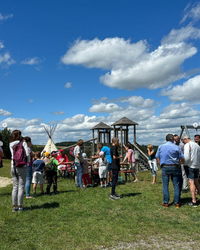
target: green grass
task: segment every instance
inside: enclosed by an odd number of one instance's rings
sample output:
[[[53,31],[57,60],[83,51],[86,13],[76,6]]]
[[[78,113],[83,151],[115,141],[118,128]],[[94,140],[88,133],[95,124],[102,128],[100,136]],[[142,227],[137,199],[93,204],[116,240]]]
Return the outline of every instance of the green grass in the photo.
[[[72,179],[58,179],[58,190],[61,192],[55,196],[39,196],[34,199],[24,199],[24,207],[27,209],[21,213],[12,213],[11,193],[12,189],[12,185],[0,189],[0,249],[34,249],[38,250],[65,249],[102,249],[102,246],[107,247],[115,246],[119,243],[131,243],[143,240],[147,242],[154,236],[158,239],[182,240],[186,242],[188,239],[193,240],[199,243],[200,211],[200,206],[197,208],[192,208],[185,205],[177,209],[172,205],[168,208],[161,207],[162,197],[162,187],[160,171],[158,171],[157,185],[151,185],[152,179],[150,172],[138,173],[139,183],[127,183],[122,185],[118,185],[116,189],[117,193],[124,194],[124,198],[119,200],[115,201],[109,199],[110,189],[101,189],[98,187],[81,190],[77,190]],[[10,162],[4,159],[4,168],[0,169],[0,176],[6,177],[10,177]],[[189,193],[181,195],[185,202],[191,200]],[[171,202],[173,200],[173,189],[170,183]]]

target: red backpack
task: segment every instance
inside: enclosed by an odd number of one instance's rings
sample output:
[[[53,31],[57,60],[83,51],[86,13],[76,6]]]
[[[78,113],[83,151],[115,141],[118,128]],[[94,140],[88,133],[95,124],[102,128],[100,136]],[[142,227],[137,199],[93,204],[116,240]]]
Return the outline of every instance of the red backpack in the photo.
[[[73,158],[75,158],[74,153],[74,148],[76,147],[72,147],[69,151],[70,156]]]
[[[21,142],[13,146],[13,158],[14,166],[17,167],[22,167],[27,164],[26,153],[26,152],[23,146],[23,142]]]

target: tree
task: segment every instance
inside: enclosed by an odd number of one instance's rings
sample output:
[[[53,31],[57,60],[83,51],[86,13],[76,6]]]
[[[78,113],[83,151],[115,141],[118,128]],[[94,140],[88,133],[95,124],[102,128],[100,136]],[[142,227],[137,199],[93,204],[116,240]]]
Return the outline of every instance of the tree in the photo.
[[[9,129],[5,128],[1,131],[0,132],[0,139],[3,143],[3,146],[2,146],[5,157],[5,158],[10,159],[11,159],[11,155],[9,147],[10,139],[11,131]]]

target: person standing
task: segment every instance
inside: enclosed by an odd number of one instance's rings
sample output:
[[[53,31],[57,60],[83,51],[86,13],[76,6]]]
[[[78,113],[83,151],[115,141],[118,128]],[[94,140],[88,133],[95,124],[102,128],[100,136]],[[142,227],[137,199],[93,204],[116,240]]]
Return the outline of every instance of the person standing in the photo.
[[[174,191],[174,201],[176,208],[179,208],[180,204],[180,183],[181,169],[180,165],[182,164],[184,160],[184,156],[180,148],[175,145],[174,144],[174,138],[173,134],[167,134],[166,139],[167,143],[160,145],[157,151],[156,156],[158,164],[161,166],[162,171],[163,193],[163,201],[162,205],[165,207],[168,207],[168,203],[170,199],[169,194],[168,185],[169,187],[169,178],[171,177],[172,183],[173,181]]]
[[[119,139],[115,137],[113,137],[112,140],[112,145],[110,150],[111,154],[112,161],[111,165],[112,173],[112,187],[111,192],[110,199],[115,200],[120,199],[120,195],[118,195],[115,191],[116,186],[118,179],[118,175],[120,168],[120,158],[122,158],[122,155],[119,156],[118,150],[120,147],[119,143]]]
[[[182,172],[180,184],[180,191],[183,191],[181,192],[186,193],[188,189],[188,181],[184,166],[184,164],[181,164],[181,170]],[[174,134],[174,144],[180,147],[183,154],[184,154],[184,144],[180,139],[180,137],[176,134]]]
[[[26,154],[27,160],[27,162],[30,162],[30,157],[28,147],[26,142],[24,141],[23,143],[23,139],[21,135],[21,131],[17,130],[15,130],[11,133],[10,138],[10,144],[9,144],[11,155],[11,174],[13,182],[12,198],[13,208],[12,212],[21,211],[23,211],[23,201],[24,189],[26,180],[27,172],[27,164],[25,164],[21,167],[16,167],[14,164],[13,157],[14,159],[13,149],[15,145],[22,143],[22,147],[24,148]]]
[[[84,143],[82,139],[80,139],[77,143],[76,147],[74,149],[74,155],[75,159],[74,163],[76,171],[77,177],[77,181],[76,185],[77,187],[81,187],[81,188],[83,187],[82,182],[83,169],[82,165],[84,161],[82,154],[81,147],[83,144]]]
[[[185,163],[185,168],[186,174],[188,178],[190,187],[190,190],[192,198],[192,202],[188,203],[188,205],[195,207],[197,207],[196,199],[195,194],[195,186],[199,195],[200,193],[200,185],[198,179],[199,172],[200,166],[200,148],[197,143],[193,142],[187,135],[185,135],[182,137],[184,144],[185,142],[184,151]]]
[[[152,144],[148,144],[147,149],[148,154],[149,158],[149,165],[151,169],[153,180],[152,184],[155,184],[156,182],[156,173],[158,169],[157,165],[156,156],[155,158],[156,153],[154,149],[153,150],[153,146]]]

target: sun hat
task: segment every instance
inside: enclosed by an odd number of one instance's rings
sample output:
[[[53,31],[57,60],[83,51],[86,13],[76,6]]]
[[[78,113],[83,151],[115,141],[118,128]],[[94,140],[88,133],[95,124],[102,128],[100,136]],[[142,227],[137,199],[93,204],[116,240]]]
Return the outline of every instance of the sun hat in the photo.
[[[86,153],[84,153],[81,155],[85,158],[87,156]]]

